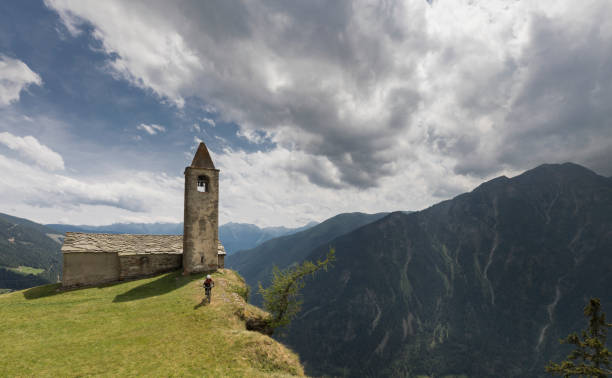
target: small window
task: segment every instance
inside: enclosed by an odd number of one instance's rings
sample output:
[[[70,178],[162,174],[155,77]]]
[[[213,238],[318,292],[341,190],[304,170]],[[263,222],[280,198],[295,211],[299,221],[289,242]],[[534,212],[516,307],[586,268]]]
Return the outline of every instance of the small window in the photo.
[[[197,188],[198,192],[208,192],[209,190],[209,180],[207,176],[198,176],[197,183]]]

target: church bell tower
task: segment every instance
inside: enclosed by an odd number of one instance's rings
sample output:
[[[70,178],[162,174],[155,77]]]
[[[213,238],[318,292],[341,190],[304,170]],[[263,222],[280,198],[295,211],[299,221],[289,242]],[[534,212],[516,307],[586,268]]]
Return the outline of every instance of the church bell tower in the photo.
[[[185,169],[184,225],[183,240],[183,269],[185,274],[216,270],[218,266],[218,228],[219,170],[215,168],[205,143],[200,143],[190,166]]]

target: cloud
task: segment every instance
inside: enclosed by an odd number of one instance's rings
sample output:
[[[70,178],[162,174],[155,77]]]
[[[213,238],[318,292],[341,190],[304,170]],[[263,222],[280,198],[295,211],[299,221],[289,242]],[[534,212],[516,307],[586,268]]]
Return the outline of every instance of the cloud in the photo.
[[[436,164],[425,161],[403,161],[396,167],[399,173],[391,177],[382,178],[381,185],[365,188],[358,188],[341,183],[335,167],[320,157],[278,147],[268,151],[250,152],[225,150],[219,153],[210,152],[215,165],[220,171],[220,221],[248,222],[264,226],[299,226],[313,220],[321,221],[338,213],[359,211],[371,213],[383,211],[418,210],[438,201],[472,189],[480,183],[478,179],[453,175],[451,170],[444,168],[444,164]]]
[[[17,204],[23,217],[33,213],[33,219],[38,219],[47,211],[51,211],[48,221],[56,222],[58,212],[69,215],[73,222],[77,219],[86,224],[98,224],[111,221],[130,214],[143,217],[148,216],[148,220],[163,219],[172,219],[180,221],[182,213],[182,199],[183,181],[181,177],[175,177],[143,171],[134,171],[118,170],[106,175],[98,174],[77,178],[64,174],[53,173],[35,166],[28,165],[0,154],[0,169],[3,173],[3,179],[0,183],[0,206],[6,207],[10,204]],[[91,209],[88,213],[82,209]]]
[[[17,59],[10,58],[0,54],[0,108],[7,106],[12,103],[19,100],[21,91],[25,89],[30,85],[34,84],[38,85],[42,85],[42,80],[39,75],[34,72],[23,62]]]
[[[213,119],[207,118],[203,117],[205,118],[201,118],[201,121],[207,124],[212,127],[215,127],[216,125],[215,121]]]
[[[145,131],[150,135],[154,135],[158,133],[159,132],[164,132],[166,131],[165,127],[155,124],[151,124],[149,125],[142,123],[136,127],[138,128],[136,129]]]
[[[46,5],[56,10],[64,24],[72,34],[78,34],[85,23],[90,22],[94,28],[94,37],[102,42],[104,50],[112,54],[118,54],[121,58],[109,61],[110,68],[120,77],[138,87],[150,89],[159,96],[170,101],[180,108],[184,105],[184,98],[181,93],[181,88],[190,78],[189,73],[201,66],[195,52],[189,49],[182,36],[174,30],[172,24],[160,10],[145,3],[133,4],[133,7],[124,7],[119,3],[109,3],[101,7],[97,4],[77,1],[69,2],[46,0]],[[148,20],[136,22],[130,22],[142,17]],[[124,36],[130,47],[120,41]],[[129,55],[124,49],[131,49]],[[172,21],[179,22],[175,17]],[[142,80],[146,77],[147,81]]]
[[[117,1],[85,3],[80,1],[56,0],[47,2],[71,28],[88,21],[104,49],[114,57],[107,62],[115,74],[137,86],[149,89],[162,98],[181,106],[187,97],[196,97],[215,109],[217,122],[234,122],[240,126],[240,134],[256,144],[263,136],[276,144],[278,150],[305,157],[298,165],[278,164],[277,168],[322,188],[370,189],[406,176],[402,169],[413,169],[418,175],[409,177],[438,193],[451,193],[458,185],[439,186],[438,179],[426,173],[432,168],[463,188],[468,182],[549,162],[570,160],[597,165],[601,173],[612,175],[612,128],[609,123],[612,92],[611,40],[612,36],[611,3],[603,0],[544,3],[540,2],[474,1],[467,2],[383,1],[286,2],[230,1],[213,4],[183,0],[179,6],[167,2]]]
[[[63,159],[61,155],[44,145],[40,144],[38,140],[32,136],[19,137],[7,132],[0,132],[0,143],[17,152],[22,156],[42,167],[52,170],[65,170]]]

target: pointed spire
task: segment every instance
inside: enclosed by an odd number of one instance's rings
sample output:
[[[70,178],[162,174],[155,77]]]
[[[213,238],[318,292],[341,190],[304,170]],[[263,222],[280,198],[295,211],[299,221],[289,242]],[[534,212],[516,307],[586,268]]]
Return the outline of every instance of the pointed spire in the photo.
[[[207,148],[205,144],[202,141],[199,145],[196,153],[190,167],[194,168],[198,168],[215,169],[215,167],[213,163]]]

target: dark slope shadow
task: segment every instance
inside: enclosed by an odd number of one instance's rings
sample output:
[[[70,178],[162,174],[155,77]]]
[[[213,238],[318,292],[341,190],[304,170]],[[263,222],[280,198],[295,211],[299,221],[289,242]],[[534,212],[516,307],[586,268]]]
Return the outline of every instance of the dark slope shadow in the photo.
[[[59,283],[52,284],[34,287],[23,291],[24,298],[29,299],[27,300],[42,298],[79,290],[95,288],[99,289],[113,286],[122,284],[127,281],[114,281],[95,285],[80,285],[69,287],[62,287],[61,282]]]
[[[122,302],[141,299],[153,296],[164,294],[181,287],[194,280],[201,279],[202,275],[181,276],[181,271],[176,271],[171,273],[167,274],[154,281],[137,287],[115,297],[113,302]],[[94,288],[104,288],[122,284],[127,281],[119,281],[95,285],[89,285],[67,288],[62,288],[60,283],[51,284],[29,288],[23,291],[24,298],[28,300],[49,297],[76,290]]]
[[[63,284],[58,283],[41,286],[33,287],[29,289],[23,291],[24,298],[29,300],[47,297],[61,294],[74,291],[93,288],[97,288],[99,289],[112,286],[118,285],[123,283],[126,281],[117,281],[96,285],[87,285],[68,287],[67,288],[60,286]]]
[[[23,295],[25,299],[29,300],[47,297],[63,293],[60,289],[61,283],[56,284],[52,284],[41,286],[37,286],[23,291]]]
[[[186,276],[181,275],[182,271],[176,271],[172,273],[165,274],[156,280],[133,288],[126,292],[115,297],[113,301],[114,303],[138,300],[165,294],[182,287],[195,280],[201,279],[204,274],[198,274]]]

